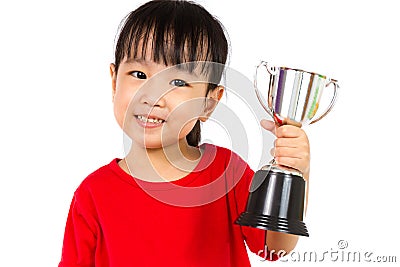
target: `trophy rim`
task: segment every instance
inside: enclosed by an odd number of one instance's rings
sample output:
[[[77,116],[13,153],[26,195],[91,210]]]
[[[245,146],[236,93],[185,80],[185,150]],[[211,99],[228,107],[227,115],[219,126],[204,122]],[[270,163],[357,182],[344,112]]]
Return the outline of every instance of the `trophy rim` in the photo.
[[[307,71],[303,69],[298,68],[294,68],[283,66],[278,68],[286,70],[291,70],[303,72],[310,74],[319,76],[321,78],[328,79],[328,76],[322,74],[316,73],[318,72]]]
[[[299,171],[295,169],[277,165],[275,164],[267,164],[262,167],[261,170],[269,171],[283,173],[283,174],[294,175],[298,176],[304,179],[303,176],[303,174]]]

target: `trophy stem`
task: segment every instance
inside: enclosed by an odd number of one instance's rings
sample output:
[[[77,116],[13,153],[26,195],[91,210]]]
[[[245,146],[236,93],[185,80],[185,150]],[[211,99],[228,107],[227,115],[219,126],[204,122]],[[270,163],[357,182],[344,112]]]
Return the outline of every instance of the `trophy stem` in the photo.
[[[259,170],[263,170],[267,172],[267,173],[271,171],[279,172],[291,175],[295,175],[300,177],[303,178],[303,176],[301,172],[293,168],[288,167],[280,165],[278,165],[275,159],[276,158],[272,158],[270,162],[266,165],[264,166]]]

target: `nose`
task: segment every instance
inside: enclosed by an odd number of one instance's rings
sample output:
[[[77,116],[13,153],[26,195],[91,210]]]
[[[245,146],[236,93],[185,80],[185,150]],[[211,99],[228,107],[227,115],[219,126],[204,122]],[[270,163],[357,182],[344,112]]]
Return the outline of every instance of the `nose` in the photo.
[[[166,101],[165,96],[168,92],[169,88],[168,84],[164,78],[160,77],[155,77],[155,76],[146,81],[140,89],[136,94],[138,98],[140,104],[144,104],[153,107],[166,107]]]
[[[165,107],[165,100],[163,95],[152,95],[145,93],[140,97],[140,103],[152,107]]]

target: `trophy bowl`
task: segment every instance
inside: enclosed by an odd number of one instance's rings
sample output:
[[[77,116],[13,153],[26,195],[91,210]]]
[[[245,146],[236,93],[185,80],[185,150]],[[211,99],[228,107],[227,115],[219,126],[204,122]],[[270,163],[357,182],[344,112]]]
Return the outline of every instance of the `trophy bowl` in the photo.
[[[328,114],[335,103],[339,86],[337,80],[329,78],[323,75],[298,69],[271,66],[263,60],[257,67],[254,81],[254,85],[257,97],[261,105],[274,120],[277,126],[286,125],[293,125],[299,127],[317,122]],[[235,222],[240,225],[304,236],[309,236],[307,228],[303,220],[306,183],[300,171],[283,166],[277,165],[273,159],[269,164],[263,167],[255,173],[250,186],[246,209]],[[320,115],[316,116],[323,89],[332,85],[333,89],[333,96],[326,110]],[[259,67],[264,67],[269,75],[267,90],[262,90],[257,84]]]

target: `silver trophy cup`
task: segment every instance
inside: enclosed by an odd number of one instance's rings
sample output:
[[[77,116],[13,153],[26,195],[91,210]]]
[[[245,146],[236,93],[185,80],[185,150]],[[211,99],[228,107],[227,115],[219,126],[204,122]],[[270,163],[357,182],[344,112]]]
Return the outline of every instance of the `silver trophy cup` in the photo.
[[[323,75],[293,68],[271,66],[263,61],[257,66],[254,84],[257,96],[262,106],[273,119],[278,126],[290,124],[299,127],[317,122],[329,113],[335,103],[339,86],[337,80],[331,79]],[[262,229],[288,233],[296,235],[309,236],[307,228],[303,221],[305,190],[305,181],[302,174],[297,170],[278,165],[273,160],[254,174],[247,202],[246,211],[242,213],[236,221],[238,225],[254,227]],[[323,89],[332,85],[334,91],[332,99],[326,110],[319,116],[315,118]],[[257,84],[259,67],[264,67],[269,74],[268,85],[262,86],[268,90],[262,90]]]

